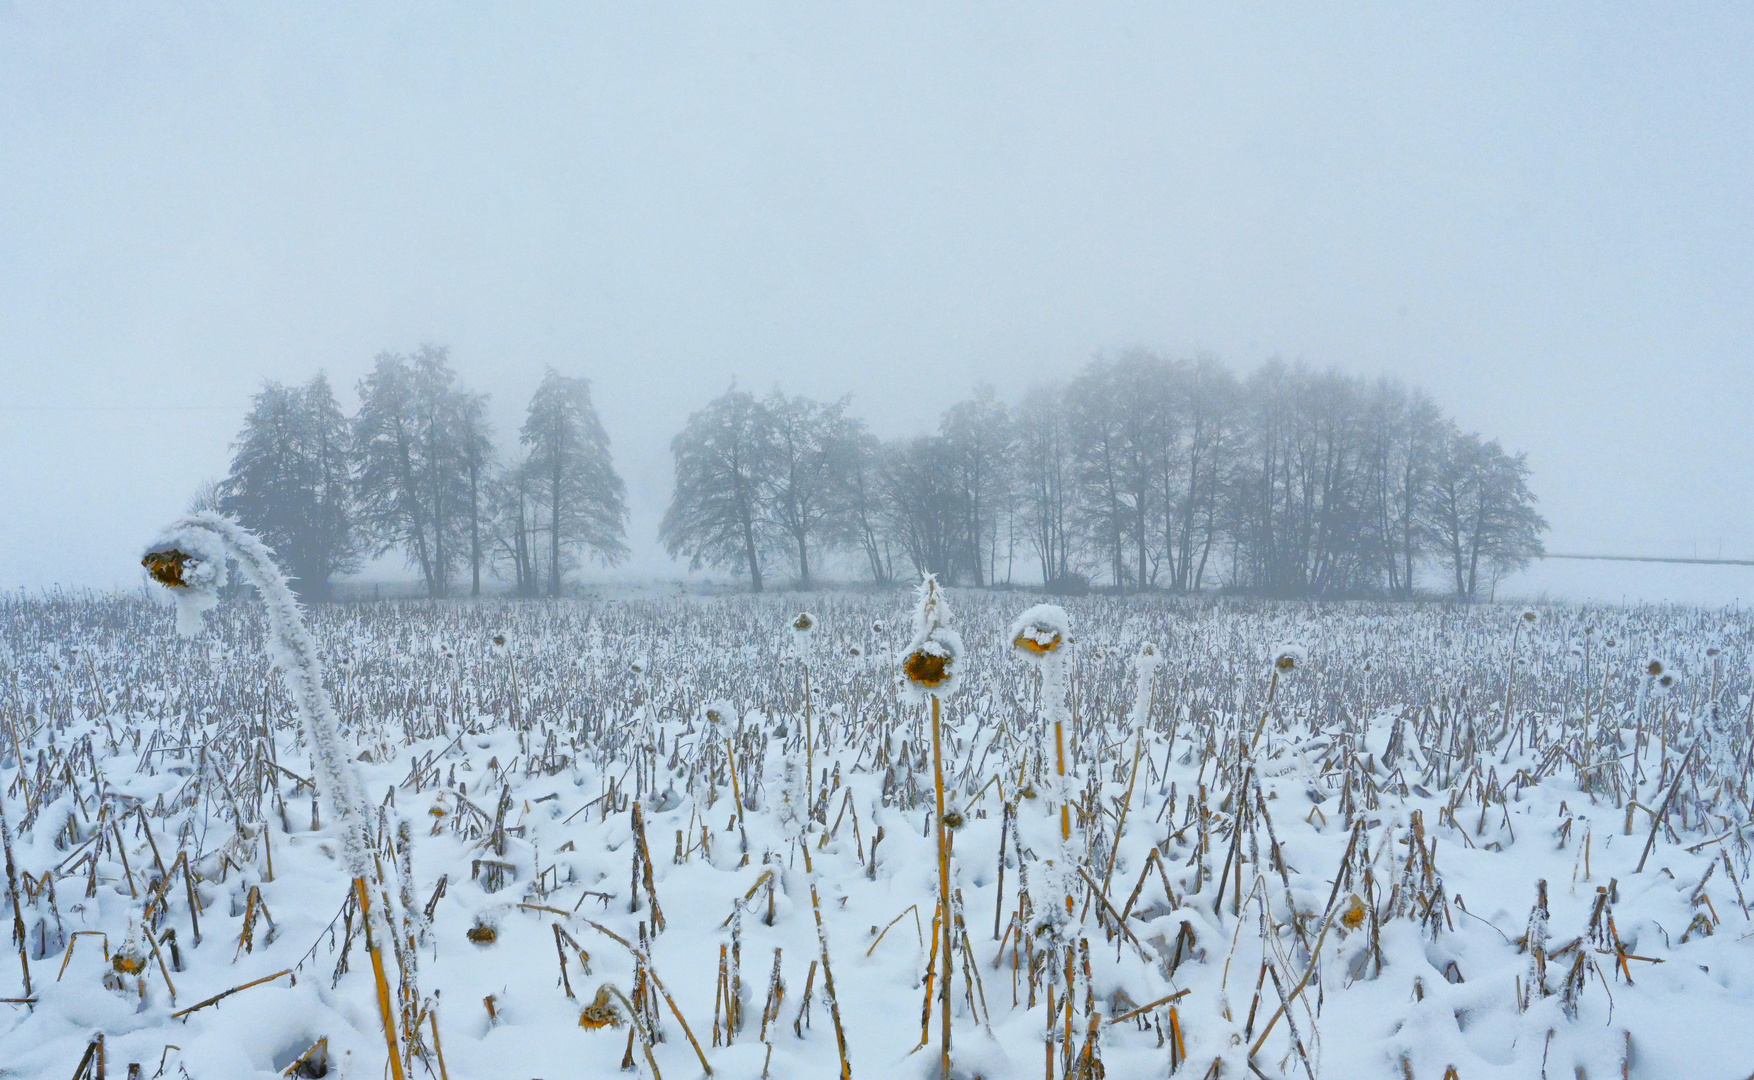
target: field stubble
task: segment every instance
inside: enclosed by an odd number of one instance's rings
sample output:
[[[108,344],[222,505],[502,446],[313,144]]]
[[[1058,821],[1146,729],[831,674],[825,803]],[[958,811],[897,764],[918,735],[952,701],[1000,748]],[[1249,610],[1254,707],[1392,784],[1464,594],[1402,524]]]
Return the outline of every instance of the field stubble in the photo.
[[[1070,601],[1058,652],[1019,645],[1017,596],[955,591],[942,624],[961,633],[942,701],[904,684],[903,661],[923,640],[902,594],[338,605],[305,613],[364,801],[375,885],[365,888],[314,789],[309,737],[263,647],[269,628],[247,593],[213,610],[198,637],[176,637],[166,608],[135,595],[18,597],[0,602],[0,796],[8,848],[0,1016],[0,1076],[121,1075],[138,1063],[141,1076],[383,1075],[389,1015],[402,1070],[416,1077],[702,1076],[938,1076],[946,1030],[957,1076],[1654,1077],[1745,1077],[1754,1066],[1749,906],[1750,618],[1739,612],[1662,608],[1322,605],[1136,597]],[[385,979],[368,963],[360,902],[384,916]]]

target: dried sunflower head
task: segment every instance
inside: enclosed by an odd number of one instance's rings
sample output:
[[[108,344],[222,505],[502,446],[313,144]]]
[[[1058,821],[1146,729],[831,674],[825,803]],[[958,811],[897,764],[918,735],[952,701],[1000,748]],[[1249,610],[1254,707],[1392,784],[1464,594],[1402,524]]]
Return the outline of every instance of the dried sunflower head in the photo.
[[[1024,610],[1012,624],[1009,636],[1013,647],[1020,655],[1030,659],[1042,658],[1057,652],[1072,641],[1070,620],[1065,610],[1057,605],[1041,604]]]
[[[903,664],[904,674],[914,686],[930,690],[942,687],[950,678],[954,657],[932,650],[933,643],[929,642],[907,656]]]
[[[236,524],[209,514],[199,514],[175,523],[143,553],[141,564],[153,580],[166,588],[175,601],[177,630],[183,637],[194,637],[201,631],[204,613],[219,604],[220,589],[226,583],[229,552],[224,537],[226,530],[235,528]]]
[[[1363,901],[1357,895],[1351,895],[1348,900],[1339,920],[1342,926],[1348,930],[1355,930],[1362,926],[1366,918],[1367,909]]]
[[[142,557],[142,564],[153,579],[166,587],[177,588],[186,588],[190,583],[184,579],[184,566],[200,563],[198,558],[173,547],[149,551]]]
[[[111,963],[113,970],[119,974],[135,976],[140,975],[146,968],[146,956],[142,953],[118,950],[112,957]]]
[[[584,1008],[578,1026],[589,1029],[599,1029],[607,1027],[618,1027],[621,1022],[621,1016],[613,1001],[612,992],[607,983],[599,988],[593,1001]]]
[[[1279,645],[1275,650],[1272,665],[1273,670],[1282,675],[1288,675],[1308,664],[1308,652],[1303,646],[1291,643]]]
[[[902,687],[905,700],[919,701],[929,697],[941,697],[953,691],[958,681],[962,642],[960,636],[950,626],[950,607],[934,577],[927,576],[919,591],[919,603],[915,613],[913,638],[899,656],[904,681]]]

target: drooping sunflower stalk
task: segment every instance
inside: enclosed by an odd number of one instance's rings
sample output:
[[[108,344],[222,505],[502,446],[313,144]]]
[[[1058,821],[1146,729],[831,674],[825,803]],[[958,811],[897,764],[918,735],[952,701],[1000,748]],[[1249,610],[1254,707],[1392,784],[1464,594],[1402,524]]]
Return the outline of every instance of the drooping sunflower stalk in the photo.
[[[230,518],[204,511],[173,522],[148,549],[141,562],[154,579],[169,589],[177,604],[179,632],[188,637],[200,632],[203,613],[216,606],[227,576],[227,560],[235,561],[241,574],[256,589],[267,615],[270,634],[265,646],[270,662],[280,669],[311,750],[317,790],[340,836],[343,856],[354,883],[356,901],[365,917],[392,1074],[401,1080],[405,1053],[397,1034],[383,966],[382,948],[397,941],[389,912],[390,893],[373,850],[370,813],[361,784],[341,738],[316,646],[304,623],[299,606],[271,552],[255,535]],[[411,949],[402,960],[405,994],[416,967]]]

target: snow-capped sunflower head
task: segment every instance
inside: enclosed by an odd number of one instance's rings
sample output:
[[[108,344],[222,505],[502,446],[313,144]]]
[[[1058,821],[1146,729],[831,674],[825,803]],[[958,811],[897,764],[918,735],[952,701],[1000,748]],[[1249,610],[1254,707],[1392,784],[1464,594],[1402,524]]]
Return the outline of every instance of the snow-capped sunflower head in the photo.
[[[733,722],[736,716],[736,708],[729,700],[717,699],[706,704],[702,714],[702,719],[707,727],[714,730],[716,734],[722,734]]]
[[[153,580],[169,588],[188,588],[192,583],[184,578],[184,568],[192,563],[199,563],[198,559],[173,547],[148,551],[142,558],[142,563]]]
[[[203,614],[218,604],[220,588],[226,583],[226,552],[220,539],[211,530],[191,520],[175,524],[144,552],[141,563],[150,577],[168,590],[176,602],[178,632],[185,637],[191,637],[200,632]]]
[[[1674,690],[1679,684],[1679,672],[1669,663],[1663,659],[1653,657],[1646,662],[1645,671],[1649,687],[1654,694],[1665,695]]]
[[[945,697],[953,688],[958,678],[961,647],[959,635],[950,630],[942,630],[902,656],[902,671],[908,685],[906,689],[910,696],[920,699],[929,696]]]
[[[949,626],[951,614],[946,598],[933,575],[927,575],[920,586],[918,603],[914,616],[914,635],[899,657],[903,679],[902,691],[905,699],[919,701],[931,697],[943,697],[952,692],[959,680],[962,642],[958,633]]]
[[[791,652],[794,657],[801,658],[805,656],[813,636],[818,626],[818,621],[814,615],[806,611],[799,611],[789,620],[788,625],[791,637]]]
[[[1075,643],[1071,630],[1069,617],[1061,606],[1041,603],[1022,612],[1012,624],[1008,635],[1013,649],[1025,659],[1038,660],[1067,649]]]
[[[1524,623],[1531,624],[1538,622],[1539,618],[1539,613],[1532,607],[1524,606],[1519,613],[1519,617]]]
[[[1276,647],[1273,653],[1272,666],[1273,671],[1282,676],[1289,675],[1307,666],[1308,662],[1308,650],[1302,646],[1294,643],[1285,643]]]
[[[1163,659],[1157,647],[1152,642],[1144,642],[1135,655],[1134,663],[1136,671],[1142,675],[1153,671],[1161,664]]]

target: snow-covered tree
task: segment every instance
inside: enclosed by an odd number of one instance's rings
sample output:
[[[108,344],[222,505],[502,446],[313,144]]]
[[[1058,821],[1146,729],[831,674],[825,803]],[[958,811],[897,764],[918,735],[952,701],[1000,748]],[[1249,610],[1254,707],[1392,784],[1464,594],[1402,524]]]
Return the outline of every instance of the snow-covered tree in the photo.
[[[228,476],[217,485],[215,509],[231,515],[264,539],[287,568],[299,597],[307,601],[328,599],[331,576],[357,568],[360,549],[351,490],[352,453],[349,426],[324,375],[319,374],[302,387],[291,387],[269,380],[257,394],[236,442]]]
[[[687,556],[692,570],[710,566],[747,573],[754,592],[763,589],[762,557],[770,541],[770,526],[763,512],[763,495],[772,475],[775,457],[773,422],[768,410],[748,392],[732,388],[689,417],[686,427],[671,442],[676,470],[672,499],[661,523],[660,538],[671,557]]]
[[[791,398],[777,391],[764,403],[773,434],[772,466],[764,486],[764,511],[777,532],[786,536],[802,589],[812,584],[811,550],[840,532],[850,504],[849,488],[856,470],[863,425],[846,416],[847,398],[827,405],[801,396]]]
[[[548,593],[559,596],[567,558],[582,548],[610,566],[625,557],[626,486],[613,467],[608,438],[592,402],[587,381],[548,369],[530,404],[519,439],[528,453],[524,466],[548,531]]]
[[[377,543],[378,553],[400,548],[410,563],[419,568],[430,597],[448,596],[453,572],[469,544],[473,505],[469,448],[477,438],[485,439],[485,425],[470,426],[473,395],[455,388],[456,377],[444,348],[425,344],[411,357],[383,352],[359,387],[361,403],[353,428],[358,459],[357,490],[363,521]]]

